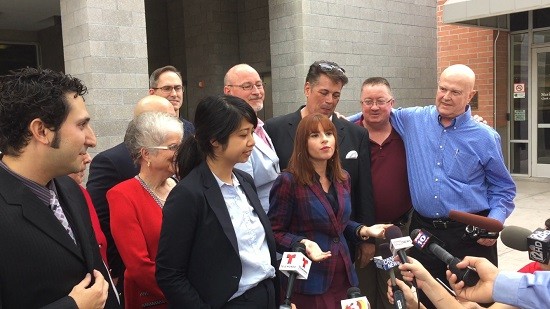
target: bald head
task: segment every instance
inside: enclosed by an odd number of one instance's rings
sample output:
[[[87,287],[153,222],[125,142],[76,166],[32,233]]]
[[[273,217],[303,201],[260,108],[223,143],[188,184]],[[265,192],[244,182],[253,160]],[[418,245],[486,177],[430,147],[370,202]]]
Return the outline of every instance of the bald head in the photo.
[[[256,70],[254,68],[247,64],[241,63],[243,64],[238,64],[230,68],[227,72],[224,78],[224,85],[232,84],[235,83],[235,79],[237,79],[239,75],[241,75],[244,73],[253,73],[258,74]]]
[[[256,112],[260,111],[263,107],[265,92],[262,81],[258,73],[254,68],[247,64],[237,64],[228,70],[224,78],[224,93],[238,97],[246,101]]]
[[[459,79],[463,82],[466,87],[465,91],[472,91],[474,87],[475,83],[475,74],[472,69],[465,65],[461,64],[455,64],[457,65],[452,65],[446,68],[441,74],[440,79]]]
[[[450,66],[443,71],[438,82],[438,90],[436,96],[436,100],[435,104],[439,113],[441,123],[445,126],[452,125],[453,119],[467,111],[467,106],[476,93],[474,89],[475,79],[475,74],[468,66],[460,64]]]
[[[176,111],[175,113],[174,106],[165,98],[160,96],[154,95],[148,95],[141,99],[136,105],[134,109],[134,118],[146,112],[164,112],[174,116],[176,116]]]

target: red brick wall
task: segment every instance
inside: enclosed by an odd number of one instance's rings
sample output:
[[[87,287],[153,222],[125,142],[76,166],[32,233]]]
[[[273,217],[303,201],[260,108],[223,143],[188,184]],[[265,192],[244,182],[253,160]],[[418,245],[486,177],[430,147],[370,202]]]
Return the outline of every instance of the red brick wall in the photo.
[[[464,64],[469,66],[476,74],[476,84],[475,88],[478,92],[478,109],[472,112],[481,116],[486,119],[491,127],[494,122],[494,106],[493,75],[494,67],[493,63],[494,51],[493,44],[497,32],[493,30],[476,27],[469,27],[446,24],[442,24],[443,5],[447,0],[438,0],[437,13],[437,18],[438,44],[437,49],[438,65],[438,75],[448,66],[454,64]],[[507,63],[508,48],[507,46],[508,38],[508,32],[500,32],[497,45],[499,59],[504,51]],[[499,85],[505,87],[507,82],[507,76],[504,80],[500,74],[498,78]],[[504,104],[505,107],[507,102],[499,100],[498,105]],[[504,85],[499,84],[504,81]]]

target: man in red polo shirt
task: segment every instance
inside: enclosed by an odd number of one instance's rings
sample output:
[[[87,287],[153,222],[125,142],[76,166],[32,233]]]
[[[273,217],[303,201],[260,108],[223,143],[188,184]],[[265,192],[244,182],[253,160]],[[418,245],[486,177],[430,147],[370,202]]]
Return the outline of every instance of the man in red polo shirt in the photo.
[[[394,101],[389,82],[381,77],[373,77],[364,80],[361,90],[361,99],[362,117],[354,123],[368,129],[370,138],[372,183],[376,216],[376,223],[392,223],[400,227],[404,236],[408,236],[408,229],[412,204],[409,189],[404,145],[400,136],[393,128],[390,122],[390,114]],[[387,282],[389,276],[386,271],[378,269],[373,261],[366,264],[360,262],[366,259],[356,261],[356,268],[359,280],[360,289],[365,293],[373,309],[390,309],[394,307],[388,301],[386,296]],[[379,254],[376,249],[379,245],[372,243],[361,247],[361,254],[372,257]]]

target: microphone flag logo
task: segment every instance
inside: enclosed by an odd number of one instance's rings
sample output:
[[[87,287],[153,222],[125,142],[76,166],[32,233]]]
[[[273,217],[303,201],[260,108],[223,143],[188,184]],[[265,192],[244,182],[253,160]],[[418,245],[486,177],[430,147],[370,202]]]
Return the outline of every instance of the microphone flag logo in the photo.
[[[362,296],[364,297],[350,299],[342,300],[341,301],[341,308],[344,309],[370,309],[370,305],[366,298],[367,297]]]
[[[290,273],[297,273],[297,279],[305,280],[308,277],[311,266],[311,261],[303,254],[299,252],[285,252],[282,257],[281,262],[279,270],[289,277]]]

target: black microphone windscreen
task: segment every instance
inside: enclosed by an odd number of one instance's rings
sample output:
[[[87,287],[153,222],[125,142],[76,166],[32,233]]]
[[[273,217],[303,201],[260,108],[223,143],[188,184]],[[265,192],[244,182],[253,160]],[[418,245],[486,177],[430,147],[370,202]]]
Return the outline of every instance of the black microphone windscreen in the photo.
[[[361,290],[357,287],[350,287],[347,291],[347,295],[348,299],[361,297]]]
[[[391,253],[390,245],[387,243],[383,243],[379,245],[379,252],[382,259],[385,259],[393,256],[392,251]]]
[[[298,252],[304,254],[306,253],[306,249],[304,244],[299,242],[298,242],[293,245],[292,250],[294,252]]]
[[[506,226],[501,233],[501,239],[504,245],[516,250],[521,251],[528,251],[528,244],[527,239],[533,232],[523,227],[511,226]]]
[[[392,225],[385,230],[385,235],[386,239],[393,239],[403,237],[402,233],[400,228],[394,225]]]
[[[410,235],[411,239],[413,239],[414,240],[418,235],[421,231],[420,229],[416,229],[412,231],[411,230]]]
[[[455,221],[465,224],[470,225],[484,229],[490,232],[499,232],[503,230],[503,224],[498,220],[478,215],[454,210],[449,211],[449,218]]]

